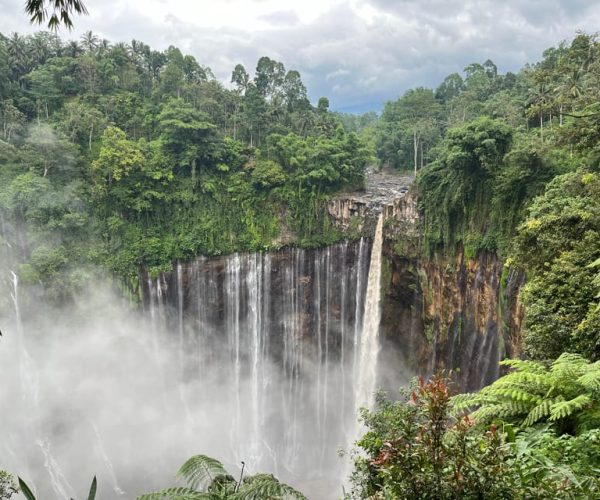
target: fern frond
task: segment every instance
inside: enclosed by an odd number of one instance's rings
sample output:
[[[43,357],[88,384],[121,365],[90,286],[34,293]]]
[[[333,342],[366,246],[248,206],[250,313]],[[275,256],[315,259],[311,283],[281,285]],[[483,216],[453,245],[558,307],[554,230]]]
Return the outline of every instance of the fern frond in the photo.
[[[600,390],[600,369],[594,371],[589,371],[581,376],[577,379],[577,383],[581,384],[586,390],[596,391]]]
[[[177,475],[185,479],[191,488],[198,489],[206,491],[213,481],[220,476],[229,476],[221,462],[205,455],[196,455],[187,460],[178,471]]]
[[[556,401],[550,400],[544,400],[532,409],[531,410],[523,422],[523,426],[527,427],[532,425],[538,422],[544,418],[549,416],[551,412],[551,406]]]
[[[524,372],[542,374],[546,373],[546,369],[542,363],[537,362],[528,360],[514,359],[506,359],[499,362],[503,366],[507,366],[516,370]]]
[[[541,403],[542,399],[541,397],[524,390],[517,387],[499,387],[501,388],[496,387],[493,392],[494,395],[498,396],[502,399],[504,398],[509,400],[516,401],[533,404],[537,405],[537,404]]]
[[[488,403],[493,403],[495,399],[491,398],[487,398],[480,393],[462,393],[454,396],[449,400],[454,410],[458,411],[467,410],[473,407]]]
[[[562,372],[571,373],[585,368],[589,363],[585,358],[578,354],[568,353],[563,353],[552,363],[551,370],[553,374]]]
[[[549,419],[551,421],[556,421],[567,417],[591,404],[592,400],[590,396],[586,394],[582,394],[573,399],[565,401],[561,401],[553,404],[551,407],[551,413]]]
[[[478,409],[470,415],[475,419],[486,422],[499,418],[503,418],[512,417],[525,414],[529,412],[530,405],[527,405],[521,402],[511,401],[485,406]]]
[[[540,388],[540,390],[545,390],[549,387],[550,383],[547,372],[541,373],[535,373],[523,371],[515,371],[509,373],[496,381],[489,388],[509,384],[517,384],[529,386],[533,385]]]
[[[174,487],[162,490],[158,492],[146,494],[139,496],[136,500],[218,500],[219,497],[209,493],[196,491],[195,489],[184,487]]]
[[[243,483],[239,491],[228,497],[231,500],[307,500],[304,495],[289,485],[279,482],[275,477],[270,474],[256,474],[258,475],[248,477]]]

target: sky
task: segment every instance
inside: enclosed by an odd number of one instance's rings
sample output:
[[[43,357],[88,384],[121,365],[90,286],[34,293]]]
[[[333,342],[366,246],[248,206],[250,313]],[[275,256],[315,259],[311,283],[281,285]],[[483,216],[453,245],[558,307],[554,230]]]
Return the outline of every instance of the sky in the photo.
[[[321,96],[328,96],[332,109],[349,112],[362,112],[381,109],[384,102],[395,99],[408,89],[418,86],[436,87],[449,73],[459,72],[470,63],[493,59],[501,72],[516,71],[528,62],[536,62],[546,48],[572,38],[579,29],[593,34],[600,25],[600,3],[595,0],[84,0],[90,15],[75,18],[75,30],[60,29],[62,38],[77,38],[89,30],[113,42],[141,40],[159,51],[173,45],[194,56],[200,64],[210,67],[217,78],[228,85],[233,67],[241,62],[251,74],[258,59],[264,55],[283,62],[286,68],[299,70],[314,103]],[[24,0],[0,0],[0,33],[30,33],[39,28],[30,25],[23,10]]]

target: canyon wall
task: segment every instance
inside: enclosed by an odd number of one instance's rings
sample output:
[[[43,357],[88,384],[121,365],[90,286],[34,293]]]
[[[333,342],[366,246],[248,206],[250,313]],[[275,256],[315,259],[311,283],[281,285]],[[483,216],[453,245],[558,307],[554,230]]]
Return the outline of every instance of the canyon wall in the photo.
[[[386,353],[400,354],[402,369],[425,375],[441,370],[452,370],[461,391],[478,389],[499,377],[499,360],[519,354],[520,334],[523,311],[519,301],[519,295],[525,279],[523,274],[504,266],[503,261],[494,253],[483,253],[469,259],[460,247],[452,251],[425,256],[421,249],[420,217],[416,189],[402,189],[376,200],[377,210],[382,210],[386,218],[385,263],[382,282],[383,304],[381,331],[382,351],[381,360],[386,363]],[[333,199],[328,212],[340,229],[357,228],[369,233],[375,203],[367,197],[357,195]]]

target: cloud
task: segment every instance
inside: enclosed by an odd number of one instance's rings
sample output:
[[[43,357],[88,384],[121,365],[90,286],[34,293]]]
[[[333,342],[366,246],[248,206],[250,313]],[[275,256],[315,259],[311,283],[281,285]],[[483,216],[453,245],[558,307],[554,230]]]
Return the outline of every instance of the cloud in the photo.
[[[263,20],[275,28],[279,28],[296,25],[300,20],[298,16],[294,11],[290,10],[283,11],[277,11],[261,16],[260,20]]]
[[[286,68],[300,70],[313,102],[323,95],[330,96],[332,109],[364,111],[397,97],[409,88],[417,86],[436,86],[447,74],[460,71],[470,63],[492,59],[502,71],[517,71],[524,63],[536,61],[546,48],[573,37],[578,28],[593,32],[600,23],[600,4],[587,0],[508,0],[503,2],[481,0],[289,0],[282,9],[280,0],[174,1],[154,0],[87,0],[90,16],[77,19],[73,38],[90,29],[111,41],[141,40],[158,49],[174,45],[195,56],[200,63],[211,67],[221,81],[228,82],[234,65],[241,62],[251,72],[260,56],[267,55],[285,63]],[[22,0],[0,0],[3,15],[0,21],[0,32],[32,31],[22,10]]]

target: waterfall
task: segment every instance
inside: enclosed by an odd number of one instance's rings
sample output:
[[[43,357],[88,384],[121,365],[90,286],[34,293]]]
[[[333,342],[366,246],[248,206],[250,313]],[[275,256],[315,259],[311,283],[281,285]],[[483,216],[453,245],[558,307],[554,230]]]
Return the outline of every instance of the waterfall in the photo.
[[[191,384],[195,378],[202,381],[202,389],[194,393],[186,391],[186,403],[192,414],[206,412],[207,407],[220,416],[218,427],[228,430],[219,455],[230,463],[246,462],[249,472],[269,471],[290,482],[309,481],[308,493],[317,498],[332,498],[340,494],[337,482],[344,464],[337,456],[338,449],[346,445],[348,428],[352,430],[356,371],[365,362],[357,352],[361,345],[370,250],[368,239],[317,249],[286,248],[272,253],[237,254],[214,258],[201,257],[190,263],[176,263],[172,271],[153,278],[142,276],[141,283],[144,287],[145,307],[157,330],[171,331],[178,343],[183,338],[187,367],[182,384]],[[208,417],[205,432],[216,426]],[[196,452],[210,453],[210,449],[197,448]]]
[[[354,406],[351,414],[353,419],[350,426],[352,432],[347,435],[346,449],[351,451],[356,440],[360,438],[365,429],[357,420],[361,408],[365,407],[371,409],[374,402],[374,393],[377,388],[377,375],[379,346],[379,331],[381,319],[381,275],[383,236],[383,214],[380,214],[378,220],[372,246],[364,306],[360,332],[356,328],[354,338],[354,400]],[[341,474],[341,482],[346,485],[354,466],[348,456]]]
[[[30,355],[25,344],[25,334],[19,298],[19,279],[17,274],[11,270],[10,275],[11,290],[10,294],[13,305],[16,337],[8,339],[10,349],[14,352],[17,365],[17,371],[19,378],[19,400],[11,402],[11,412],[28,416],[25,420],[26,435],[39,447],[43,457],[43,466],[48,476],[54,494],[60,497],[69,497],[73,496],[73,490],[52,451],[48,437],[43,434],[40,413],[40,401],[39,378],[37,365]]]
[[[367,287],[361,339],[359,350],[359,361],[355,384],[355,416],[360,407],[373,408],[373,396],[376,389],[377,363],[379,348],[379,332],[381,317],[381,306],[380,302],[381,290],[381,274],[383,231],[383,214],[380,214],[377,225],[372,248]]]
[[[114,302],[90,301],[93,317],[60,310],[40,317],[41,330],[29,315],[29,308],[19,303],[17,274],[11,276],[15,334],[6,329],[0,352],[0,366],[8,367],[9,383],[0,387],[0,402],[17,401],[15,415],[0,417],[3,427],[12,430],[0,438],[0,455],[14,457],[33,439],[37,446],[28,449],[22,462],[12,457],[10,467],[30,479],[44,498],[63,498],[87,487],[92,476],[98,474],[99,487],[116,497],[126,492],[127,497],[167,485],[172,472],[189,456],[200,453],[216,457],[232,470],[243,460],[249,474],[268,471],[305,492],[309,498],[330,499],[340,497],[344,463],[337,454],[354,434],[358,394],[372,392],[375,383],[377,331],[367,330],[375,324],[373,303],[381,270],[381,219],[376,237],[314,249],[287,248],[267,253],[240,253],[219,257],[200,257],[190,262],[175,262],[171,271],[153,275],[143,271],[139,277],[144,299],[141,316],[119,309]],[[24,349],[6,351],[21,340],[31,348],[31,363]],[[72,317],[78,317],[77,328],[67,325]],[[18,415],[31,415],[26,424],[18,420]]]

